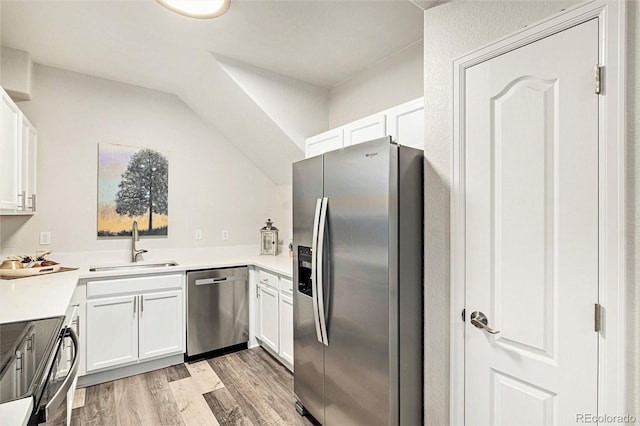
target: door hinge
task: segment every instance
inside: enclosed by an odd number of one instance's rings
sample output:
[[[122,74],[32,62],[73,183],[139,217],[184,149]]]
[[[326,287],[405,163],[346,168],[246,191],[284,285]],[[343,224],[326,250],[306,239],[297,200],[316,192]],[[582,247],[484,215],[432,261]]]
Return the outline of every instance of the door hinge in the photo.
[[[595,65],[594,76],[594,90],[595,94],[599,94],[601,93],[602,83],[602,75],[603,67],[599,65]]]
[[[599,303],[595,303],[594,308],[594,318],[595,322],[594,331],[599,332],[602,330],[602,316],[603,308]]]

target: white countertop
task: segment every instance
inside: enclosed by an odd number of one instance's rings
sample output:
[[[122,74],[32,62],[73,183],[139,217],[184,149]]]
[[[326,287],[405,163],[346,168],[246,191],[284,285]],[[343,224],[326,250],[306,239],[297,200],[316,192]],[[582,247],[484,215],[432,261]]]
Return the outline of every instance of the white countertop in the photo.
[[[183,273],[190,270],[207,269],[242,265],[255,266],[291,278],[292,274],[292,259],[285,253],[278,256],[261,256],[253,254],[253,248],[226,248],[217,248],[206,250],[200,249],[196,250],[190,249],[166,251],[158,250],[154,257],[139,264],[169,261],[176,261],[179,266],[152,268],[131,269],[116,271],[89,272],[90,266],[121,265],[130,263],[117,258],[108,252],[52,254],[51,258],[60,262],[63,266],[80,268],[78,270],[33,277],[8,280],[0,280],[0,323],[20,321],[64,315],[79,279],[85,279],[146,274],[169,273],[174,272]]]
[[[89,268],[93,266],[120,265],[131,263],[122,260],[123,253],[98,252],[53,254],[51,258],[68,267],[79,267],[77,270],[32,277],[9,280],[0,280],[0,323],[13,322],[64,315],[74,293],[78,280],[96,278],[177,272],[182,273],[190,270],[194,270],[246,265],[268,270],[287,277],[292,278],[292,260],[286,253],[278,256],[261,256],[253,254],[254,247],[232,247],[226,248],[171,250],[157,250],[153,257],[139,264],[172,261],[178,262],[178,266],[153,268],[130,269],[119,271],[90,272]],[[25,425],[33,408],[32,397],[19,400],[0,404],[0,426]]]
[[[13,322],[64,315],[71,299],[79,278],[79,271],[69,271],[46,275],[8,280],[0,280],[0,323]]]
[[[182,272],[194,270],[208,269],[239,266],[245,265],[252,266],[271,271],[289,278],[292,278],[292,259],[286,255],[274,256],[240,255],[236,255],[194,258],[181,258],[175,257],[163,259],[158,261],[152,260],[139,262],[139,264],[175,261],[179,265],[167,267],[115,270],[95,272],[90,272],[89,268],[97,264],[85,265],[80,266],[79,273],[79,279],[89,279],[93,278],[147,274],[178,272]],[[105,266],[114,265],[113,263],[101,263],[97,266]],[[115,265],[121,265],[124,263],[120,262]]]
[[[0,426],[22,426],[27,424],[30,415],[33,409],[33,398],[31,397],[0,404]]]

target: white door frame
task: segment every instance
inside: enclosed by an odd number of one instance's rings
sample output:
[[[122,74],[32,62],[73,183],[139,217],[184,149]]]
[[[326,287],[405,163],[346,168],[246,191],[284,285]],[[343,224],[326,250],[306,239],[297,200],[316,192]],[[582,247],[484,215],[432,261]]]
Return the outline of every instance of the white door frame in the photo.
[[[625,193],[625,2],[614,0],[590,0],[568,9],[468,54],[454,61],[453,148],[453,167],[451,203],[451,234],[450,379],[450,424],[464,425],[465,345],[464,324],[461,314],[465,306],[465,148],[464,123],[465,71],[470,67],[594,18],[599,17],[600,65],[605,67],[602,93],[599,97],[599,302],[604,308],[605,316],[602,330],[599,334],[598,379],[598,414],[625,415]]]

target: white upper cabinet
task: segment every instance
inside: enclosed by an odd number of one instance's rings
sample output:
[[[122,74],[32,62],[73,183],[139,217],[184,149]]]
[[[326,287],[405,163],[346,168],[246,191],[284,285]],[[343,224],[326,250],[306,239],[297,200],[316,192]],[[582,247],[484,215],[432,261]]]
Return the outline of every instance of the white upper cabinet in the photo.
[[[386,118],[385,114],[376,114],[348,124],[344,126],[344,146],[348,146],[380,138],[387,135],[386,124]]]
[[[35,212],[36,208],[36,193],[37,171],[37,131],[30,121],[22,114],[21,143],[21,162],[20,160],[21,172],[20,174],[21,178],[19,200],[21,204],[19,207],[20,210]]]
[[[398,144],[424,150],[424,99],[420,98],[393,108],[387,111],[387,120],[388,132]]]
[[[333,129],[315,136],[306,139],[305,148],[305,158],[309,158],[315,156],[320,155],[326,152],[338,149],[344,147],[343,131],[342,127],[337,129]]]
[[[308,158],[345,147],[390,135],[395,142],[401,145],[420,149],[424,149],[424,98],[422,97],[358,120],[306,139],[305,152],[305,157]]]
[[[18,195],[20,191],[20,175],[21,169],[19,160],[20,156],[21,146],[20,134],[21,128],[21,113],[19,109],[6,92],[0,88],[0,210],[9,210],[14,211],[18,209]]]
[[[37,131],[5,91],[0,88],[0,215],[17,215],[32,214],[36,207],[37,135]]]

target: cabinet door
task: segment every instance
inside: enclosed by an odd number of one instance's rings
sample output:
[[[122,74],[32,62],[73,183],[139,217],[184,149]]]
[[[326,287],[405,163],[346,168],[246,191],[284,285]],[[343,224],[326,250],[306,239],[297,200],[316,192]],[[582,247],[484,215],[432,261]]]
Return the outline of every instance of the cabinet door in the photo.
[[[21,135],[22,139],[21,156],[21,190],[26,198],[25,203],[26,210],[30,210],[35,211],[36,206],[35,202],[37,171],[37,132],[35,128],[23,115],[22,120],[22,126]]]
[[[57,374],[56,379],[63,379],[67,374],[72,365],[73,359],[75,355],[74,346],[70,338],[66,337],[64,341],[63,358],[64,362],[59,363],[56,373]],[[72,306],[73,310],[70,315],[71,321],[69,326],[76,334],[76,336],[79,336],[78,324],[79,306]]]
[[[398,144],[424,150],[424,99],[420,98],[393,108],[387,111],[387,121],[389,133]]]
[[[337,129],[333,129],[315,136],[306,139],[305,146],[305,158],[307,158],[323,154],[323,153],[339,149],[343,147],[343,131],[341,127]]]
[[[19,164],[21,142],[20,137],[20,111],[4,90],[0,89],[0,209],[16,210],[18,207],[18,197],[20,182],[20,162]]]
[[[163,355],[183,352],[185,331],[183,325],[183,296],[181,290],[144,294],[140,295],[139,330],[139,360],[156,357]]]
[[[263,344],[278,352],[278,338],[279,330],[278,323],[279,319],[278,312],[278,290],[261,284],[259,287],[260,294],[259,298],[260,310],[260,326],[259,337]]]
[[[279,355],[293,366],[293,301],[292,296],[285,293],[281,292],[280,296],[279,313],[279,336],[280,340],[279,351]]]
[[[344,126],[344,147],[380,138],[387,135],[386,128],[386,119],[385,114],[374,114],[374,115],[355,121]]]
[[[91,371],[117,365],[129,363],[138,360],[138,311],[137,302],[138,296],[119,296],[86,301],[86,355],[87,371]]]

